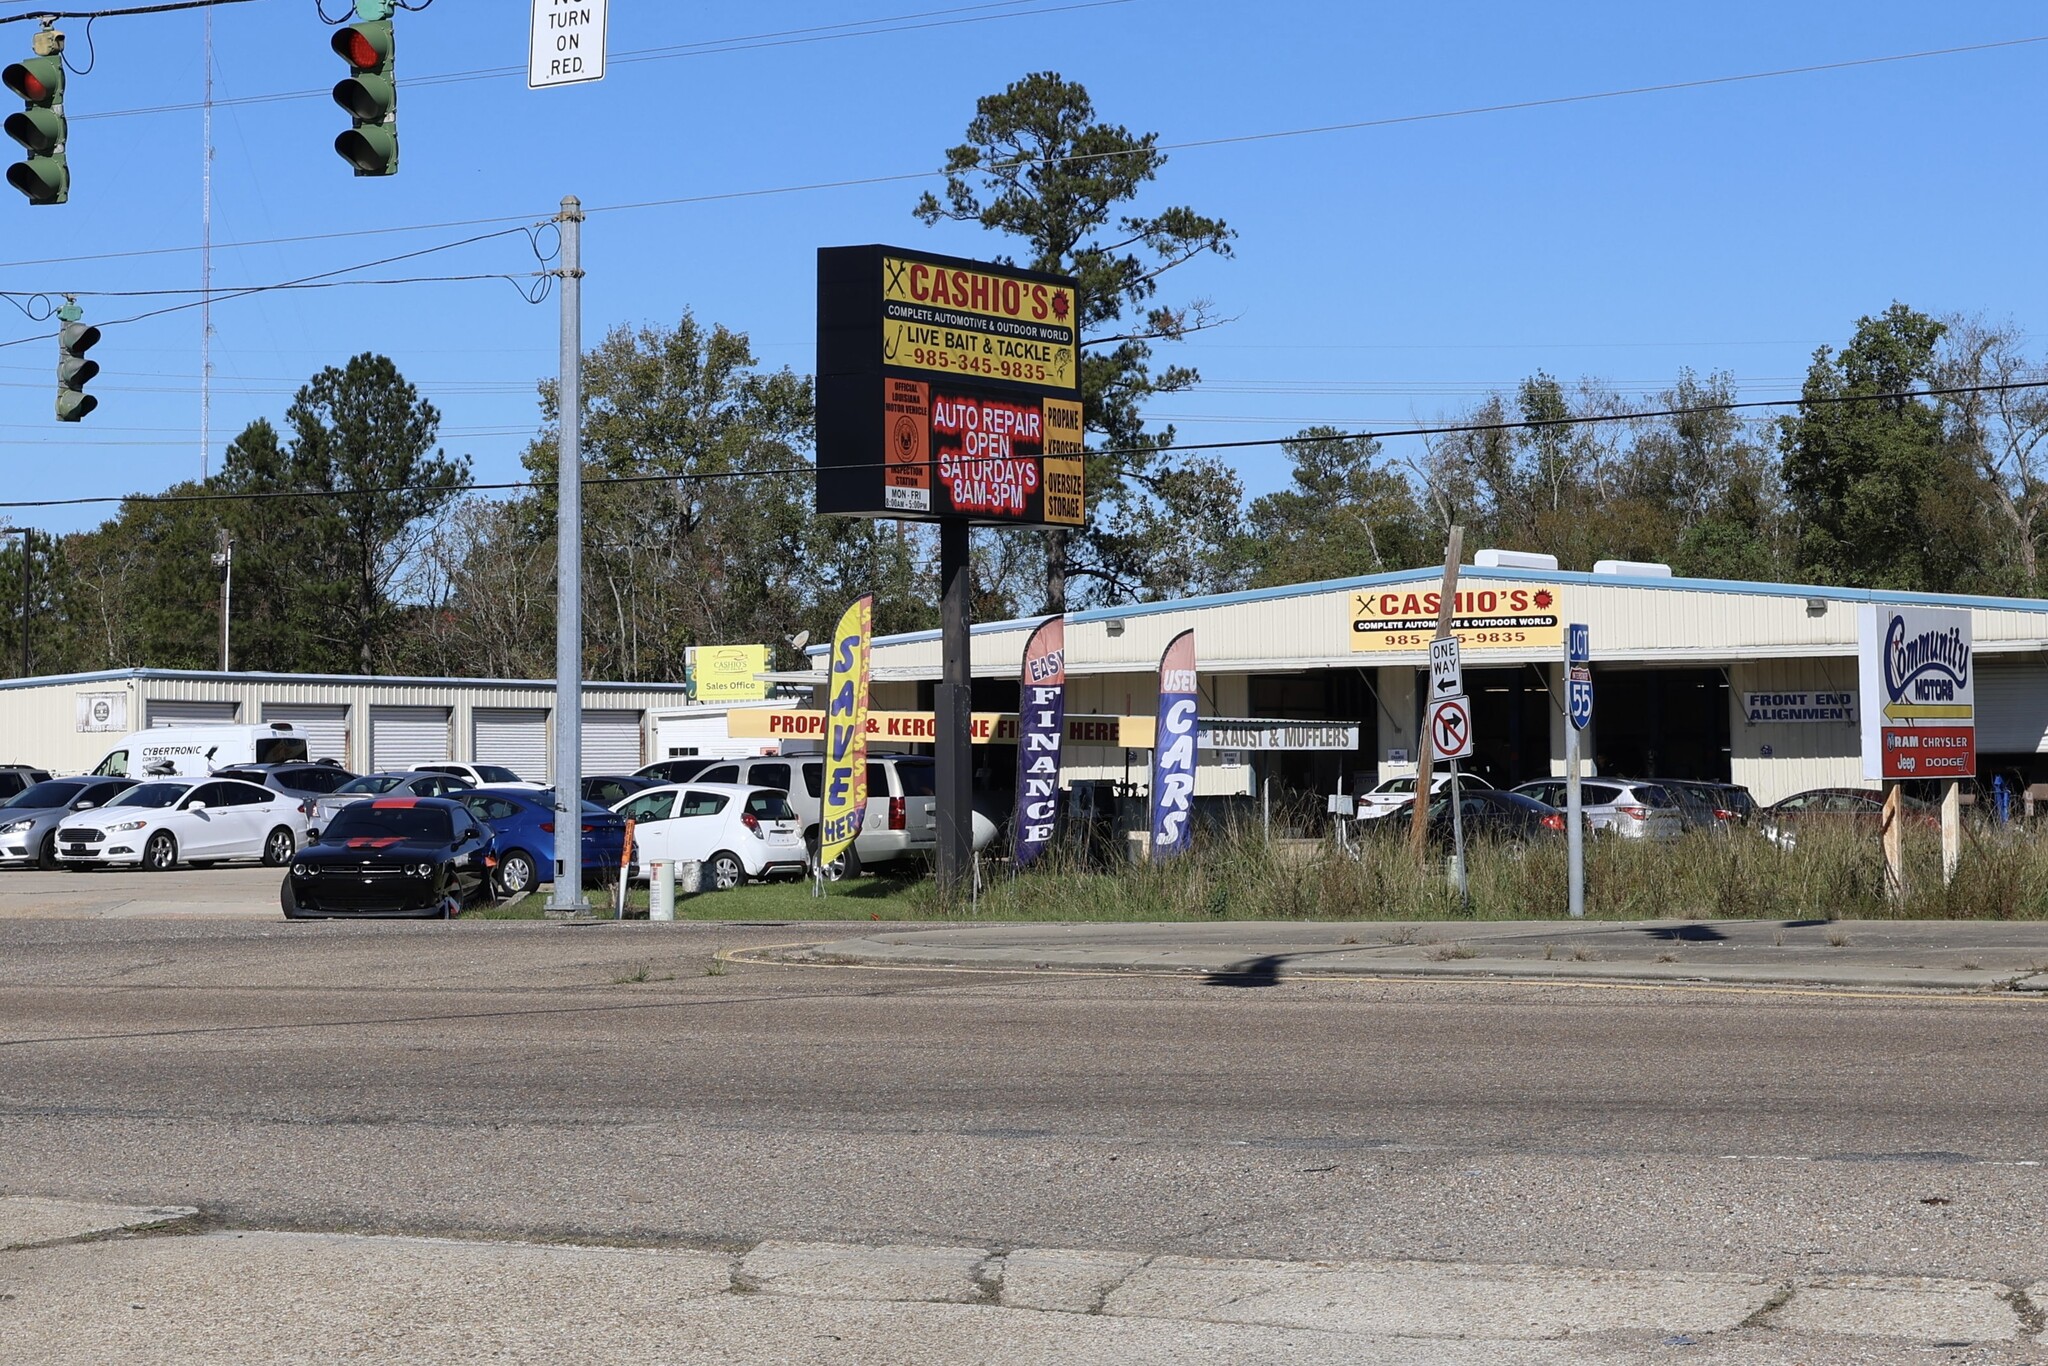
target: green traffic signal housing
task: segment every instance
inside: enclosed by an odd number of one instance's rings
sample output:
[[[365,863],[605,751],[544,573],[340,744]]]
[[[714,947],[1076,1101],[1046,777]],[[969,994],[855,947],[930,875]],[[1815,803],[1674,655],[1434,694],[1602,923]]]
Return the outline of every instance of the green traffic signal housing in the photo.
[[[100,373],[100,365],[95,361],[85,358],[85,353],[98,343],[102,334],[98,328],[84,324],[82,311],[73,299],[68,301],[56,314],[62,325],[59,336],[58,388],[56,402],[56,415],[60,422],[79,422],[99,405],[97,397],[83,393],[83,387]]]
[[[397,90],[394,73],[394,41],[391,0],[357,0],[358,22],[338,28],[331,41],[332,50],[350,64],[351,75],[333,88],[334,101],[354,118],[353,127],[336,138],[335,149],[354,169],[356,176],[388,176],[396,173],[399,156],[396,112]]]
[[[25,110],[7,116],[0,129],[26,149],[28,157],[7,167],[6,180],[27,197],[32,206],[67,203],[70,177],[66,152],[67,122],[63,110],[66,75],[62,57],[63,33],[47,29],[34,36],[34,56],[0,69],[0,82],[25,101]]]

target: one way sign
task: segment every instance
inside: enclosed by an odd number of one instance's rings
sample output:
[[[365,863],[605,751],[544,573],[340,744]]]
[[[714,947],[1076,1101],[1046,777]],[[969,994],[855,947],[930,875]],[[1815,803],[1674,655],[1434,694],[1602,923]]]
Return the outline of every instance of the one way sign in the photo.
[[[1430,647],[1431,686],[1429,695],[1432,700],[1463,695],[1460,641],[1456,636],[1433,640]]]

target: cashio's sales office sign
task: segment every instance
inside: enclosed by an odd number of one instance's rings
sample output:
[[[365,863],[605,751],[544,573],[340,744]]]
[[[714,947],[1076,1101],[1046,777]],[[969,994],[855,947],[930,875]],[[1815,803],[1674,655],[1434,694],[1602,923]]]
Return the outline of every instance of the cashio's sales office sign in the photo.
[[[1863,697],[1862,754],[1864,777],[1874,779],[1965,778],[1976,774],[1973,638],[1971,614],[1966,610],[1868,604],[1859,609],[1859,689]]]
[[[1562,643],[1561,590],[1556,585],[1505,585],[1496,587],[1474,586],[1456,591],[1451,628],[1464,649],[1558,648]],[[1414,651],[1427,649],[1437,630],[1441,596],[1438,590],[1398,586],[1349,593],[1351,646],[1354,651]]]
[[[980,525],[1081,525],[1086,517],[1082,456],[1085,446],[1078,369],[1078,289],[1073,279],[878,245],[819,250],[817,509],[822,513],[942,520],[964,519]]]

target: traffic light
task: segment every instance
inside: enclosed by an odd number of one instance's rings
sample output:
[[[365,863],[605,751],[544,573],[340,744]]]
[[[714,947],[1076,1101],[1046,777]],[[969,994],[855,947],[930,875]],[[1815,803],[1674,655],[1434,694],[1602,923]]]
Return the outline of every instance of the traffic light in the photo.
[[[5,179],[28,198],[32,205],[67,203],[70,177],[65,149],[67,124],[63,111],[65,72],[62,58],[64,34],[48,28],[36,34],[31,44],[35,55],[0,69],[0,82],[24,100],[27,108],[8,116],[0,127],[27,150],[27,159],[8,166]]]
[[[330,46],[349,64],[352,74],[332,88],[334,101],[353,116],[353,127],[336,138],[335,149],[354,169],[357,176],[386,176],[394,174],[399,163],[396,111],[397,94],[394,72],[393,0],[354,0],[358,22],[337,28]]]
[[[100,373],[99,363],[85,358],[85,353],[98,343],[101,336],[100,329],[82,323],[82,311],[74,300],[67,298],[66,304],[58,310],[57,316],[62,324],[59,337],[60,353],[58,372],[59,384],[56,401],[57,419],[63,422],[78,422],[97,407],[98,399],[83,392],[83,387]]]

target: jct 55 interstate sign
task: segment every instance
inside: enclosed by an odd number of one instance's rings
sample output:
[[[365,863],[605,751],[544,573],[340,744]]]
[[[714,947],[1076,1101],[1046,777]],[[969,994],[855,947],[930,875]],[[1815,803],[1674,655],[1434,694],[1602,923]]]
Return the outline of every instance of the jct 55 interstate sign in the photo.
[[[888,246],[822,248],[819,259],[817,508],[820,512],[930,520],[959,518],[986,525],[1081,525],[1085,516],[1082,413],[1079,388],[1078,291],[1071,279]]]

